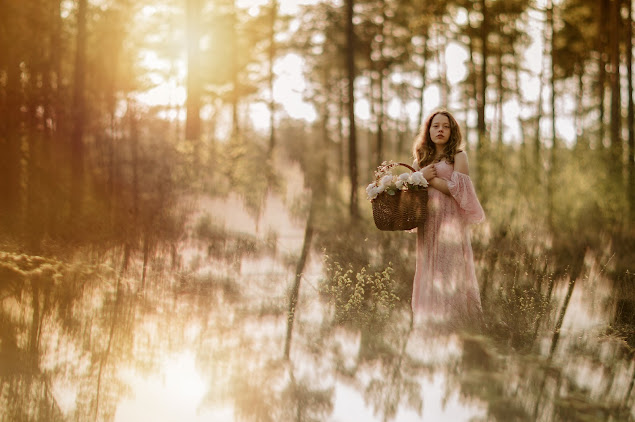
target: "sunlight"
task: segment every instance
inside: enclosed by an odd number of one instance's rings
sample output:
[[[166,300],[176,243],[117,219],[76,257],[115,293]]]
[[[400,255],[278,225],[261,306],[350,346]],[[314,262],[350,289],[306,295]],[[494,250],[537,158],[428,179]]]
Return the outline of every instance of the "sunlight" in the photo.
[[[449,42],[446,48],[445,53],[447,60],[447,79],[450,84],[457,84],[465,79],[467,75],[467,68],[464,64],[469,57],[467,50],[463,47],[455,42]]]
[[[169,120],[184,119],[186,115],[175,108],[185,105],[187,94],[185,84],[187,70],[185,49],[173,60],[162,58],[155,50],[145,50],[140,53],[140,63],[148,72],[148,79],[154,86],[137,94],[138,101],[149,106],[166,106],[167,110],[161,111],[160,116]],[[292,53],[278,58],[274,66],[275,77],[273,91],[274,98],[282,113],[276,117],[276,124],[284,116],[313,123],[318,118],[315,108],[306,98],[309,88],[304,75],[305,60],[299,55]],[[533,40],[524,55],[528,72],[520,72],[520,91],[529,102],[536,102],[540,91],[539,75],[542,67],[543,45],[540,25],[531,25],[527,30]],[[456,85],[464,81],[467,74],[466,62],[469,58],[467,50],[457,43],[449,42],[446,48],[446,76],[449,84]],[[505,142],[518,142],[521,138],[518,118],[532,114],[535,110],[508,103],[512,108],[505,108]],[[556,124],[559,137],[569,146],[575,141],[575,129],[571,114],[575,106],[563,96],[560,101],[566,101],[560,109]],[[247,105],[251,125],[257,130],[267,130],[271,123],[269,107],[266,101],[252,102]],[[279,5],[280,13],[294,16],[303,5],[315,4],[317,0],[280,0]],[[426,88],[424,99],[424,114],[440,105],[441,96],[437,85],[431,85]],[[272,0],[237,0],[237,6],[246,10],[252,16],[257,16]],[[355,113],[362,122],[371,120],[371,109],[367,98],[358,98],[355,105]],[[405,109],[397,97],[386,106],[390,118],[400,118]],[[405,108],[412,122],[419,116],[418,102],[408,101]],[[157,12],[157,7],[145,6],[140,13],[145,18]],[[545,121],[541,129],[543,138],[551,138],[550,125]],[[548,89],[543,87],[543,96],[549,96]],[[530,12],[530,19],[538,19],[534,13]],[[459,20],[467,19],[466,15],[460,15]],[[268,98],[270,94],[265,91],[264,98]],[[548,105],[548,97],[542,103]],[[493,118],[488,111],[488,120]],[[429,71],[434,73],[434,65]],[[416,84],[417,80],[409,82]]]
[[[185,80],[187,69],[184,60],[180,59],[172,62],[159,56],[156,51],[149,50],[145,50],[139,53],[140,59],[140,63],[143,68],[148,69],[148,77],[155,86],[138,94],[137,97],[141,102],[150,106],[165,105],[175,105],[184,104],[186,97],[186,93],[185,86],[179,82]],[[168,74],[168,80],[165,79]]]
[[[300,8],[305,5],[309,5],[317,3],[317,0],[278,0],[280,11],[282,14],[293,15],[299,12]],[[271,3],[271,0],[237,0],[236,4],[238,7],[250,9],[250,11],[254,9],[266,6]]]
[[[310,121],[314,121],[317,117],[315,110],[312,105],[305,101],[303,94],[306,89],[306,81],[302,72],[304,61],[298,54],[288,54],[277,61],[274,68],[277,78],[274,84],[274,96],[275,100],[283,105],[286,112],[293,118],[301,118]]]
[[[185,400],[189,400],[193,402],[199,402],[206,390],[205,385],[199,374],[195,365],[195,359],[193,355],[188,353],[176,356],[168,360],[165,367],[165,385],[172,394],[172,397],[181,397]]]
[[[132,397],[121,402],[118,407],[114,420],[122,422],[146,420],[159,421],[168,421],[181,420],[185,421],[208,420],[209,414],[203,415],[197,411],[206,392],[207,388],[196,367],[195,356],[189,352],[168,357],[164,362],[161,372],[148,378],[139,378],[138,374],[130,373],[125,375],[130,377],[130,383],[132,390]]]

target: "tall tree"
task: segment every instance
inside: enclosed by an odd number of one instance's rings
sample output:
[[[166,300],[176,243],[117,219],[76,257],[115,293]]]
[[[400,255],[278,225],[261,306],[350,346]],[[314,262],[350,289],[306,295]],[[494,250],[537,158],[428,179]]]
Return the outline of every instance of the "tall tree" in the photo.
[[[549,26],[550,58],[550,99],[551,121],[551,145],[548,171],[547,190],[547,201],[548,221],[550,229],[555,229],[554,224],[554,190],[556,181],[555,179],[557,159],[557,151],[558,149],[556,127],[556,109],[555,105],[556,101],[555,83],[556,79],[555,70],[555,58],[556,54],[555,45],[555,8],[553,0],[550,0],[547,10],[547,22]]]
[[[479,162],[482,162],[481,157],[486,141],[486,133],[485,116],[487,92],[487,81],[488,69],[487,65],[489,54],[489,48],[488,41],[490,29],[488,4],[487,6],[487,0],[480,0],[479,4],[481,13],[481,20],[479,33],[479,37],[481,45],[481,66],[479,74],[480,78],[480,83],[476,92],[477,114],[477,127],[478,137],[477,152],[479,155]]]
[[[77,25],[73,95],[73,128],[71,136],[71,166],[72,170],[71,181],[71,208],[70,217],[71,221],[79,217],[81,212],[81,202],[83,198],[84,174],[84,133],[86,122],[85,84],[86,76],[86,51],[87,29],[87,0],[78,0],[77,7]]]
[[[598,135],[599,146],[603,146],[605,137],[605,108],[606,70],[607,44],[608,46],[607,35],[608,31],[607,20],[609,15],[608,11],[609,7],[607,3],[611,0],[598,0],[599,8],[599,19],[596,20],[597,50],[598,64],[597,62],[598,71],[597,86],[599,101],[598,105],[599,111],[599,137]]]
[[[633,57],[632,53],[633,45],[633,14],[631,1],[626,1],[626,8],[627,10],[625,24],[626,29],[625,40],[627,75],[628,112],[627,117],[628,136],[627,159],[627,184],[629,203],[630,218],[627,220],[632,223],[635,219],[635,117],[633,97],[633,76],[632,65]]]
[[[620,81],[620,37],[622,25],[620,0],[610,0],[610,20],[612,29],[609,33],[609,51],[610,63],[609,82],[611,95],[610,116],[610,155],[614,166],[610,167],[616,170],[617,180],[621,179],[622,159],[622,143],[620,138],[621,126],[622,124],[620,90],[621,86]]]
[[[399,94],[397,87],[390,83],[393,75],[404,72],[409,66],[411,54],[411,41],[413,32],[411,28],[412,15],[408,13],[412,5],[390,0],[371,0],[364,3],[365,14],[357,14],[362,22],[358,27],[363,34],[363,47],[357,46],[357,51],[367,52],[364,63],[368,63],[368,77],[370,81],[370,100],[372,107],[375,124],[375,145],[369,149],[375,153],[370,166],[376,166],[382,161],[392,133],[389,129],[391,117],[387,112],[387,105],[390,98],[398,98]]]
[[[187,0],[186,9],[187,56],[187,84],[186,117],[185,138],[198,144],[201,134],[201,122],[200,115],[202,90],[200,60],[200,53],[201,25],[200,18],[202,10],[201,5],[201,0]]]
[[[346,57],[346,64],[348,83],[347,91],[348,97],[349,144],[349,176],[351,185],[349,209],[350,216],[353,220],[359,215],[358,204],[358,197],[357,192],[358,188],[357,171],[357,145],[356,132],[355,109],[355,100],[354,102],[355,88],[354,86],[356,77],[355,64],[355,45],[354,22],[354,0],[346,0]]]
[[[239,111],[238,107],[240,95],[239,60],[239,54],[237,54],[239,46],[238,39],[239,35],[238,30],[238,23],[237,8],[235,0],[230,0],[229,20],[230,24],[230,41],[232,54],[230,66],[231,72],[232,90],[230,99],[232,111],[232,139],[236,139],[240,132],[239,115]]]
[[[21,83],[20,63],[24,60],[20,48],[25,26],[24,5],[16,2],[6,2],[3,6],[4,13],[0,13],[0,22],[3,29],[0,38],[0,47],[3,52],[0,56],[0,70],[4,75],[4,80],[0,81],[1,113],[3,117],[0,121],[0,217],[11,227],[18,212],[18,205],[20,201],[20,148],[21,136],[20,132],[22,115],[20,111],[23,103],[23,94],[20,89]]]
[[[274,66],[276,58],[276,52],[277,48],[276,43],[276,25],[278,18],[278,0],[271,0],[269,15],[270,14],[268,45],[268,74],[267,79],[268,83],[269,97],[268,105],[270,118],[268,154],[271,158],[276,143],[275,122],[275,118],[276,106],[274,92],[274,80],[275,82]]]

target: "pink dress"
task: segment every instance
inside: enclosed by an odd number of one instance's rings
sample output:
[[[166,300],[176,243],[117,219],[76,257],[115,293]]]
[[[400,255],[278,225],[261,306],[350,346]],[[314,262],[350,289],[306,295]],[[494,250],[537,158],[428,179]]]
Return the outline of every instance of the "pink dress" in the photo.
[[[483,221],[485,216],[469,176],[455,171],[453,164],[442,161],[435,164],[437,176],[447,181],[451,197],[431,187],[428,188],[428,215],[425,225],[417,229],[417,248],[416,269],[413,287],[412,308],[416,320],[433,320],[459,322],[480,319],[481,313],[480,293],[475,273],[472,248],[470,240],[469,225]]]

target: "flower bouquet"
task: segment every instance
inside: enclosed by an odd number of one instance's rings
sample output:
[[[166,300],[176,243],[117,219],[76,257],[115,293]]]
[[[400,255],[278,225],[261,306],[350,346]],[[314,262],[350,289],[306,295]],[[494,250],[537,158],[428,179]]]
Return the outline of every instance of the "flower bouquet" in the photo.
[[[392,231],[409,230],[424,224],[427,214],[427,189],[428,183],[422,174],[409,165],[402,163],[395,163],[391,161],[385,161],[377,169],[375,173],[375,181],[369,184],[366,189],[368,197],[372,204],[374,221],[378,229]],[[393,174],[392,169],[397,166],[403,166],[412,171],[397,175]]]

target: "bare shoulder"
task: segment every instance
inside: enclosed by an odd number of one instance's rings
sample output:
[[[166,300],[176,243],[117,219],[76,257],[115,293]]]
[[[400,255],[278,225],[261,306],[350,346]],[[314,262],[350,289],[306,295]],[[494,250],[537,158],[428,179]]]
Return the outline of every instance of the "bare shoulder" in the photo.
[[[462,151],[457,153],[454,157],[454,162],[455,160],[454,167],[455,171],[468,175],[469,173],[469,169],[467,153],[464,151]]]

